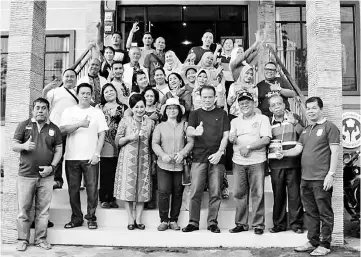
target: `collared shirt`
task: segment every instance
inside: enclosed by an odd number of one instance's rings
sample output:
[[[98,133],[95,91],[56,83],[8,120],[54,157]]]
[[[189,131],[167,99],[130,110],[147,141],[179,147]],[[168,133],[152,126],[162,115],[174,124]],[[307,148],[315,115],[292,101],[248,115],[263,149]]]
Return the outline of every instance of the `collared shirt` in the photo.
[[[317,122],[306,127],[301,134],[298,144],[302,145],[303,149],[301,158],[302,178],[304,180],[324,180],[324,179],[328,172],[330,167],[331,155],[330,145],[340,145],[340,132],[336,125],[329,121],[324,118]]]
[[[39,173],[39,166],[50,166],[54,156],[56,147],[62,145],[62,136],[59,128],[53,123],[48,120],[46,122],[42,127],[38,124],[34,118],[32,118],[22,122],[18,125],[14,134],[14,140],[17,142],[22,144],[28,141],[31,135],[32,140],[35,144],[35,149],[31,151],[21,151],[20,153],[19,176],[36,178],[41,177]]]
[[[88,74],[80,78],[77,83],[77,86],[81,84],[82,83],[87,83],[93,86],[93,92],[91,105],[94,106],[100,103],[100,96],[102,87],[107,83],[107,81],[104,77],[100,76],[92,76]]]
[[[135,66],[133,64],[129,63],[123,65],[124,71],[123,75],[123,79],[124,83],[131,85],[132,85],[132,79],[134,71]],[[140,67],[136,67],[136,70],[143,70],[143,71],[146,75],[149,80],[148,70],[147,72],[147,70],[144,66],[140,65],[138,66]]]

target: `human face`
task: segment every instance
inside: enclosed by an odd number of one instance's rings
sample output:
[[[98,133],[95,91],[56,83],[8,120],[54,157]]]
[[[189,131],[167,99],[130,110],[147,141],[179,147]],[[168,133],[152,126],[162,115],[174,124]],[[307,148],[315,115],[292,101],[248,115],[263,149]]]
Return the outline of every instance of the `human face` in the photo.
[[[180,88],[181,86],[181,82],[178,77],[174,74],[172,74],[168,77],[168,81],[170,89],[171,90],[176,90]]]
[[[164,38],[160,37],[158,38],[157,38],[154,44],[155,49],[159,51],[163,51],[164,50],[166,45],[165,46],[165,42]]]
[[[33,114],[33,118],[39,123],[44,123],[48,119],[49,111],[49,110],[46,104],[44,103],[37,102],[34,107],[32,113]]]
[[[165,77],[164,73],[160,70],[156,70],[154,77],[155,80],[157,85],[163,85],[165,82]]]
[[[206,32],[203,36],[202,38],[203,46],[210,47],[210,46],[213,42],[213,34],[209,32]]]
[[[166,114],[168,117],[169,118],[176,118],[178,116],[179,112],[179,107],[176,105],[170,105],[166,107]]]
[[[237,51],[237,55],[239,55],[244,53],[244,51],[243,47],[239,47]]]
[[[213,64],[213,59],[214,61],[213,55],[209,54],[206,56],[205,62],[205,66],[207,67],[211,67]]]
[[[112,68],[113,73],[115,77],[115,78],[120,79],[122,78],[124,71],[123,65],[121,63],[117,64],[119,63],[115,64],[114,64]]]
[[[274,115],[279,117],[284,115],[285,107],[285,105],[283,101],[282,97],[271,97],[269,101],[270,108],[269,106],[270,111],[274,114]]]
[[[140,102],[137,102],[135,106],[132,109],[133,114],[138,117],[142,117],[144,115],[145,111],[145,105],[143,101],[138,101]]]
[[[139,62],[140,56],[141,58],[141,53],[139,49],[137,48],[132,48],[129,52],[130,61],[134,64]]]
[[[76,75],[73,70],[68,70],[64,73],[63,78],[63,84],[65,88],[71,89],[75,87],[77,82]]]
[[[322,109],[318,106],[317,102],[310,102],[306,104],[306,113],[309,118],[312,122],[316,122],[320,120],[322,117]]]
[[[252,81],[253,77],[253,71],[252,69],[248,69],[250,70],[246,71],[246,73],[245,73],[243,78],[244,82],[249,83]]]
[[[213,91],[214,90],[208,89],[204,89],[206,90],[202,90],[201,96],[201,100],[205,109],[209,109],[213,107],[215,103],[215,95]]]
[[[151,90],[147,90],[145,93],[144,98],[145,96],[146,101],[146,105],[148,106],[152,106],[154,105],[155,97],[154,92]]]
[[[91,99],[92,93],[90,88],[86,87],[80,87],[78,95],[79,103],[85,106],[90,106]]]
[[[118,34],[113,34],[112,39],[112,44],[114,45],[118,45],[116,46],[120,45],[122,40],[120,35]]]
[[[196,71],[192,69],[189,69],[187,72],[186,76],[189,82],[193,84],[195,82],[196,76]]]
[[[276,66],[272,64],[267,64],[264,69],[265,75],[265,77],[267,80],[271,80],[275,78],[276,74]]]
[[[143,41],[144,46],[151,46],[151,45],[153,41],[152,36],[149,34],[145,34],[143,37],[142,41]]]
[[[254,109],[254,101],[247,99],[245,99],[238,102],[239,103],[240,111],[241,111],[243,115],[247,115],[247,116],[253,113]]]
[[[104,97],[107,102],[112,102],[116,100],[116,91],[110,86],[108,86],[104,91]]]
[[[90,75],[95,76],[97,75],[100,70],[100,61],[97,59],[92,59],[89,65],[89,69],[88,71]]]
[[[208,80],[207,75],[205,72],[201,72],[198,76],[197,79],[199,86],[204,86],[206,84],[207,80]]]
[[[141,92],[142,91],[144,90],[147,85],[148,87],[148,80],[145,74],[138,74],[136,80],[137,80],[137,84]]]
[[[104,53],[104,56],[107,61],[112,61],[114,57],[114,52],[110,49],[107,48]]]
[[[165,55],[165,59],[166,63],[169,63],[167,64],[171,65],[175,62],[174,61],[172,53],[168,53]]]
[[[229,51],[231,51],[232,50],[234,45],[232,40],[230,39],[226,39],[223,45],[224,50]]]

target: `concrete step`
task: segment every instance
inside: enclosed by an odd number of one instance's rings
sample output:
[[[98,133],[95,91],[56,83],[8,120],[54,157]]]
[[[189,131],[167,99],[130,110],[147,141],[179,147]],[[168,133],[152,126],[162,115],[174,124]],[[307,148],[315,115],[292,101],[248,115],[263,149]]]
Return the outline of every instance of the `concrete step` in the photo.
[[[169,230],[160,232],[155,229],[151,229],[147,227],[144,231],[138,230],[129,231],[125,228],[105,227],[100,227],[96,230],[90,230],[85,226],[72,229],[65,229],[61,226],[56,226],[48,230],[48,235],[47,239],[51,244],[70,245],[112,246],[147,247],[254,247],[258,248],[269,247],[295,247],[307,241],[306,233],[302,234],[297,234],[291,231],[274,234],[267,231],[262,235],[255,235],[252,230],[235,234],[231,234],[225,229],[221,230],[221,234],[215,234],[203,229],[189,233],[185,233],[180,231],[173,231]]]

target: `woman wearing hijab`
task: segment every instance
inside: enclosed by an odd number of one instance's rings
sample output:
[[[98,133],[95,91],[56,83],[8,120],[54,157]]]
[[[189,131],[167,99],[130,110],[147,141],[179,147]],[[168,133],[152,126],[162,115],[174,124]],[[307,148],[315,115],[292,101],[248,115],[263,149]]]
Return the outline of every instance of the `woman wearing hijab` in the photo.
[[[182,66],[183,66],[179,59],[173,51],[170,50],[165,53],[165,64],[163,68],[166,74],[166,77],[167,79],[170,73],[175,72],[179,74],[181,71]]]

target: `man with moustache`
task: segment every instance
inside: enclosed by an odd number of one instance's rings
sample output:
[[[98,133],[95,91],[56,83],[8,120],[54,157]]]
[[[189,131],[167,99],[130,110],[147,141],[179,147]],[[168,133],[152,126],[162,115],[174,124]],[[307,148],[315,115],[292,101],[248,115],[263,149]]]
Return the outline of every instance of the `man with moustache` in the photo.
[[[163,37],[158,37],[155,42],[154,44],[155,48],[155,52],[148,54],[145,58],[144,63],[144,67],[148,69],[148,72],[151,86],[155,86],[156,84],[154,77],[155,75],[155,69],[159,67],[163,68],[165,61],[165,55],[164,51],[166,44],[165,46],[165,41]]]
[[[148,70],[142,65],[141,65],[139,61],[141,56],[141,51],[139,47],[131,47],[129,51],[129,54],[130,62],[126,64],[124,64],[124,79],[123,79],[126,84],[128,84],[132,85],[132,79],[134,71],[143,70],[149,80]]]
[[[191,54],[195,54],[194,64],[197,65],[205,52],[211,52],[210,47],[213,42],[213,34],[210,32],[205,32],[202,38],[202,42],[203,42],[202,46],[200,46],[192,47],[189,51],[187,56],[189,56]]]

